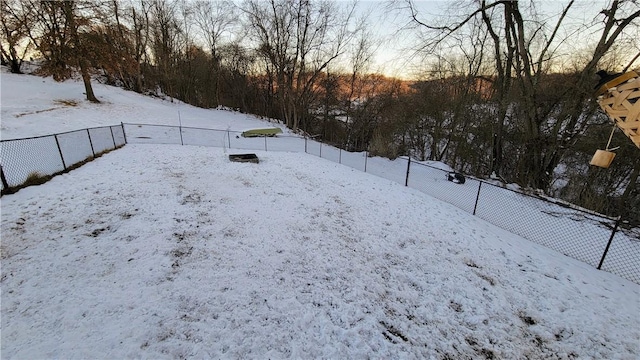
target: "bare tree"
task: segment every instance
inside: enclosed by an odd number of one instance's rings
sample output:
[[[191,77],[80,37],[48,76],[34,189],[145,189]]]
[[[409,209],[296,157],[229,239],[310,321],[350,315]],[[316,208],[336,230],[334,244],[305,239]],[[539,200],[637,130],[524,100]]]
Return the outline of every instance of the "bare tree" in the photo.
[[[522,184],[546,190],[552,180],[553,172],[567,150],[584,131],[594,107],[590,100],[595,71],[599,63],[616,42],[640,15],[636,2],[632,0],[612,0],[600,13],[602,25],[594,24],[582,30],[600,34],[588,61],[576,71],[572,77],[565,76],[565,82],[560,84],[552,93],[547,85],[552,82],[550,75],[558,49],[576,33],[567,19],[569,14],[575,7],[575,0],[568,1],[555,16],[545,18],[540,16],[534,2],[530,4],[529,13],[523,14],[519,1],[473,1],[468,3],[467,12],[459,20],[443,25],[433,25],[421,20],[412,1],[407,0],[413,21],[421,27],[432,31],[433,36],[426,38],[425,47],[432,49],[445,43],[455,34],[472,25],[475,18],[480,17],[494,44],[495,83],[497,106],[492,170],[498,172],[502,169],[504,133],[505,122],[517,124],[515,138],[511,138],[517,155],[516,180]]]
[[[96,21],[87,37],[96,53],[92,63],[98,69],[102,70],[102,74],[109,84],[122,86],[127,89],[142,92],[144,87],[142,72],[143,64],[148,61],[147,48],[149,29],[148,21],[149,3],[143,0],[138,3],[131,1],[127,2],[120,0],[112,0],[96,3],[94,10]]]
[[[90,64],[89,59],[85,56],[88,52],[88,44],[82,41],[79,29],[81,25],[87,25],[88,19],[77,16],[76,11],[76,3],[73,1],[62,1],[62,8],[67,26],[68,26],[70,37],[70,44],[72,47],[73,54],[71,58],[77,65],[80,70],[81,76],[83,80],[87,100],[94,102],[99,102],[94,93],[91,83],[91,77],[89,71]]]
[[[251,28],[251,35],[257,46],[259,54],[264,58],[267,75],[275,80],[272,84],[279,111],[287,126],[295,130],[305,121],[305,115],[315,94],[315,85],[328,65],[344,53],[346,45],[354,34],[349,27],[354,13],[354,4],[342,14],[335,3],[326,1],[315,2],[307,0],[273,0],[267,1],[247,0],[242,7]]]
[[[154,77],[164,92],[171,97],[175,97],[176,93],[175,85],[177,64],[176,62],[179,51],[179,38],[181,29],[178,23],[177,16],[179,2],[175,1],[156,1],[151,3],[149,15],[150,37],[151,59],[155,69]]]
[[[29,41],[28,34],[28,30],[34,21],[34,8],[30,3],[16,0],[0,0],[0,53],[3,64],[8,63],[12,73],[21,73],[21,68],[22,62],[32,45]]]
[[[374,46],[375,36],[370,32],[365,30],[358,33],[349,57],[351,70],[348,86],[349,91],[346,99],[345,120],[347,131],[346,145],[348,149],[354,148],[352,140],[354,129],[354,120],[352,115],[354,103],[359,104],[365,100],[363,97],[365,89],[367,85],[366,80],[370,79],[367,75],[373,59],[374,51]],[[366,29],[365,23],[366,17],[361,21],[361,28]]]
[[[53,75],[55,80],[63,80],[70,77],[75,69],[79,70],[83,80],[87,100],[94,102],[99,102],[93,93],[90,70],[90,57],[93,52],[85,35],[91,30],[92,12],[93,3],[89,2],[63,1],[44,1],[37,3],[33,3],[37,20],[29,31],[29,36],[36,48],[43,56],[46,62],[42,69],[46,73]]]
[[[223,39],[224,34],[233,30],[237,22],[237,18],[234,4],[227,0],[214,2],[206,1],[201,1],[196,3],[194,9],[194,19],[207,46],[211,55],[212,67],[214,82],[213,84],[215,97],[215,105],[221,104],[221,86],[222,76],[220,47],[224,46]]]
[[[267,114],[269,106],[264,99],[258,96],[256,83],[259,76],[254,72],[256,59],[255,53],[249,49],[240,45],[237,41],[223,46],[220,50],[221,66],[226,72],[226,76],[221,77],[225,84],[224,88],[226,89],[225,98],[225,105],[246,112],[252,111],[257,114]]]
[[[150,40],[150,19],[149,21],[150,4],[144,0],[140,0],[140,7],[131,6],[128,12],[130,21],[132,25],[133,43],[132,55],[135,60],[137,65],[135,89],[139,92],[143,91],[142,72],[142,63],[149,63],[147,49]]]

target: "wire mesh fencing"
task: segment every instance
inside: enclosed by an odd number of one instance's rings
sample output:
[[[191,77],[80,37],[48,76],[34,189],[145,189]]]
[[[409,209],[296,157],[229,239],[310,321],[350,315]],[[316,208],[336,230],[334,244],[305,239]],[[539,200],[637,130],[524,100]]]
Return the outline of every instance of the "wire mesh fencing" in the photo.
[[[0,141],[0,166],[3,192],[14,190],[66,171],[109,150],[115,149],[125,144],[125,133],[122,125],[85,129],[44,136]]]
[[[44,137],[30,138],[18,140],[10,140],[0,142],[0,163],[4,174],[3,183],[3,189],[14,187],[22,184],[26,182],[28,178],[38,176],[51,175],[64,170],[65,166],[63,159],[58,148],[58,144],[54,136],[46,136]]]
[[[162,125],[140,124],[123,124],[123,126],[126,136],[127,143],[132,144],[144,144],[148,143],[153,144],[183,144],[182,137],[182,128],[174,126]]]
[[[640,284],[640,272],[638,268],[639,263],[640,245],[640,229],[635,228],[623,229],[614,233],[607,251],[605,253],[598,268],[611,273],[616,274],[633,282]]]
[[[561,204],[551,202],[529,195],[513,191],[484,182],[479,193],[478,204],[475,215],[484,220],[525,238],[591,265],[597,267],[604,253],[607,242],[613,230],[615,220],[595,215],[588,212]]]
[[[410,187],[455,206],[501,228],[598,268],[640,284],[640,229],[620,229],[620,219],[614,219],[555,200],[516,191],[481,180],[403,157],[392,160],[380,157],[371,157],[368,152],[351,152],[319,142],[311,138],[289,135],[246,137],[239,131],[150,124],[121,124],[121,125],[80,130],[46,136],[0,142],[0,172],[3,190],[24,184],[32,176],[45,176],[60,173],[107,150],[116,148],[126,144],[174,144],[218,147],[243,150],[304,152]]]
[[[446,170],[427,165],[419,162],[411,161],[408,167],[407,185],[431,196],[451,204],[469,213],[473,213],[475,207],[478,194],[478,189],[481,184],[479,180],[467,177],[463,180],[449,179],[451,172]]]
[[[490,223],[524,238],[596,267],[640,284],[640,229],[620,230],[617,225],[618,219],[608,217],[559,201],[508,189],[485,181],[463,176],[461,181],[450,171],[415,162],[408,161],[407,166],[407,185],[473,214]]]
[[[70,165],[78,163],[85,160],[88,156],[92,156],[93,154],[92,142],[89,136],[89,130],[82,130],[78,131],[74,131],[53,136],[57,137],[59,147],[63,162]]]

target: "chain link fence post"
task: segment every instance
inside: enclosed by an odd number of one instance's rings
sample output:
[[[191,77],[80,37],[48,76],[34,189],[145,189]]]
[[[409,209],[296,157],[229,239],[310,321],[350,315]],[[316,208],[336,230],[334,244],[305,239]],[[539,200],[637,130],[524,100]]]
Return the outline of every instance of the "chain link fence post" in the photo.
[[[182,130],[182,126],[181,119],[180,111],[178,111],[179,123],[179,129],[180,135],[181,145],[184,145]]]
[[[473,211],[473,214],[475,217],[476,213],[477,207],[479,199],[481,188],[483,182],[481,181],[479,181],[479,184],[476,197],[475,203]]]
[[[95,157],[95,152],[94,147],[93,145],[91,136],[90,131],[89,129],[86,129],[89,141],[90,146],[92,151],[93,157]]]
[[[113,133],[113,129],[110,125],[109,127],[114,147],[115,150],[117,147],[114,134]]]
[[[611,234],[603,254],[598,266],[597,269],[600,270],[603,264],[612,242],[618,229],[619,225],[621,221],[621,216],[618,216],[615,223]]]
[[[368,149],[368,147],[366,151],[365,149],[365,153],[364,156],[365,154],[364,167],[364,171],[366,174],[367,170],[367,163],[369,155]]]
[[[61,159],[64,170],[66,170],[67,169],[62,152],[58,138],[58,134],[54,135],[55,140],[57,147],[59,151],[60,159]]]
[[[406,174],[405,183],[405,187],[408,186],[409,175],[410,173],[411,158],[409,155],[408,157],[407,169]]]
[[[7,181],[3,170],[1,164],[0,166],[0,178],[2,182],[3,187],[5,190],[9,189],[9,186]]]
[[[121,122],[122,131],[123,131],[124,142],[126,145],[127,141],[126,133],[125,131],[124,124],[125,123]]]

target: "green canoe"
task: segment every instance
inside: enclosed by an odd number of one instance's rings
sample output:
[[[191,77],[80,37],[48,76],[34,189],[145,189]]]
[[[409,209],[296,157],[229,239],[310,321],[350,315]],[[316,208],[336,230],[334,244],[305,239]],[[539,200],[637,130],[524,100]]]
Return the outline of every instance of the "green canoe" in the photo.
[[[249,130],[242,132],[242,136],[245,137],[260,137],[267,136],[272,137],[282,133],[282,130],[279,128],[266,128],[262,129],[255,129]]]

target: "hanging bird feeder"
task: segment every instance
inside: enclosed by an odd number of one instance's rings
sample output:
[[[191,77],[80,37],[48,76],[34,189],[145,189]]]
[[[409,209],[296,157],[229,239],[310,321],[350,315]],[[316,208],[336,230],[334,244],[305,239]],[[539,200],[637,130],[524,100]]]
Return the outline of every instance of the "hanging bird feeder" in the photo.
[[[596,88],[597,101],[601,108],[610,118],[615,125],[640,149],[640,100],[640,76],[633,71],[622,74],[610,75],[603,71],[597,73],[601,76],[601,82]],[[616,155],[613,151],[614,149],[609,148],[615,127],[614,126],[605,150],[597,150],[589,164],[605,168],[608,168]]]
[[[596,93],[597,101],[601,108],[635,145],[640,148],[640,100],[640,75],[632,71],[617,76],[600,85]]]
[[[609,147],[616,127],[614,126],[612,130],[607,144],[604,150],[597,149],[589,164],[603,168],[608,168],[611,164],[616,155],[613,151],[617,149],[616,147],[612,149]]]

